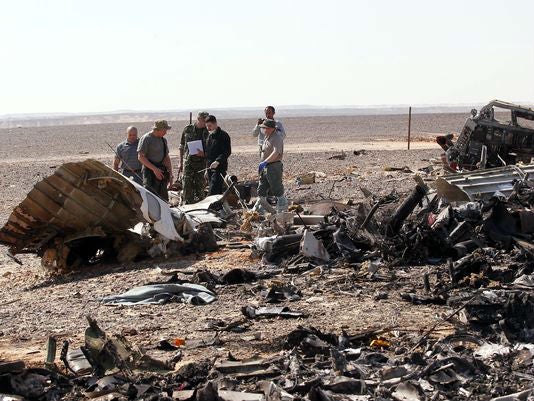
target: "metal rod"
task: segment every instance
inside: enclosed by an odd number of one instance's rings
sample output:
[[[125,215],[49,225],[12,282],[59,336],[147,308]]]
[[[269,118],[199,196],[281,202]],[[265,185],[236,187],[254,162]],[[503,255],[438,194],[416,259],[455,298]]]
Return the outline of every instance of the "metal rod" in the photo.
[[[189,123],[191,126],[192,122],[192,112],[190,112],[189,115]]]
[[[303,224],[305,228],[305,229],[309,229],[309,228],[304,221],[301,216],[299,212],[297,211],[299,210],[295,210],[296,213],[298,217],[301,221]]]
[[[407,149],[410,150],[411,132],[411,120],[412,108],[410,105],[409,109],[408,128],[408,140]]]
[[[228,190],[231,188],[233,188],[235,193],[237,196],[239,201],[244,209],[249,210],[249,209],[244,200],[243,200],[239,191],[235,186],[235,182],[230,185],[229,186],[225,179],[225,177],[221,174],[223,173],[219,173],[222,178],[223,181],[228,188]]]
[[[378,209],[381,203],[380,201],[377,201],[373,206],[372,208],[361,225],[360,228],[360,229],[364,229],[367,225],[370,220],[376,212]]]

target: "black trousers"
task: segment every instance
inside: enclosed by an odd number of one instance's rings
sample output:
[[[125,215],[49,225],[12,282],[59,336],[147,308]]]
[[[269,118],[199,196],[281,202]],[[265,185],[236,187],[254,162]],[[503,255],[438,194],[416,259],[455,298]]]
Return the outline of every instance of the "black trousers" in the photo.
[[[223,177],[227,176],[226,175],[226,171],[212,170],[208,170],[209,193],[207,194],[210,195],[223,194],[224,190],[226,189],[225,186]]]

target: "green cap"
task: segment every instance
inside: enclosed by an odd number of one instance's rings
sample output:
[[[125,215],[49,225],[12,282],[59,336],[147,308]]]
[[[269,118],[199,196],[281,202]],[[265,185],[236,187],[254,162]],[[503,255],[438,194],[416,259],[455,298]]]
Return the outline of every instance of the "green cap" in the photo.
[[[205,111],[201,111],[199,112],[198,113],[198,118],[206,119],[209,115],[209,113]]]
[[[157,130],[163,130],[163,129],[167,130],[171,129],[171,126],[169,126],[166,120],[159,120],[155,122],[153,127],[152,128],[152,129]]]
[[[262,128],[276,128],[276,121],[271,119],[264,119],[263,123],[259,126]]]

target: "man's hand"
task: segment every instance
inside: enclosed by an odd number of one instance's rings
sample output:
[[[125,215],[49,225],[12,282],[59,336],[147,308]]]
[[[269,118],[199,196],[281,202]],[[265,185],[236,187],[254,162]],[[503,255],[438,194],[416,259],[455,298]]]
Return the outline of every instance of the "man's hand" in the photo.
[[[206,155],[204,151],[199,150],[196,154],[196,156],[201,157],[206,157]]]
[[[214,163],[213,161],[209,167],[209,169],[213,169],[212,170],[216,169],[219,165],[220,164],[219,161],[214,161]]]
[[[158,168],[155,168],[152,170],[157,180],[160,181],[164,178],[164,175],[162,171]]]
[[[264,119],[263,118],[259,118],[257,122],[257,125],[261,125],[264,121]]]
[[[260,175],[265,168],[266,168],[267,164],[267,162],[265,161],[263,161],[259,164],[258,168],[258,172]]]

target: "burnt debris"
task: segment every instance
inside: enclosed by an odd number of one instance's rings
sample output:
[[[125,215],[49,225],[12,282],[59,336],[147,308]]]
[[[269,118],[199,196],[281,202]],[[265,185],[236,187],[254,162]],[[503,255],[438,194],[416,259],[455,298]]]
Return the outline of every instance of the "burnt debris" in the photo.
[[[354,204],[323,200],[320,206],[293,205],[292,212],[263,216],[247,211],[246,198],[230,207],[223,196],[186,209],[165,205],[95,161],[63,165],[53,177],[40,182],[15,211],[1,233],[1,241],[10,246],[11,253],[36,252],[49,266],[70,268],[69,255],[80,255],[75,241],[80,241],[87,253],[79,263],[87,263],[105,239],[116,253],[127,252],[115,244],[142,244],[143,253],[150,254],[155,246],[162,254],[189,249],[201,252],[220,246],[239,248],[250,245],[252,257],[262,261],[257,268],[228,270],[221,275],[206,270],[178,271],[165,283],[150,283],[100,301],[124,305],[188,302],[200,306],[213,303],[230,286],[243,286],[248,296],[237,299],[233,319],[223,316],[208,323],[203,331],[211,333],[205,340],[163,339],[152,348],[166,352],[164,361],[129,342],[124,335],[109,334],[89,317],[83,345],[64,339],[59,358],[55,352],[61,343],[51,338],[45,368],[29,368],[19,361],[0,363],[0,395],[6,399],[48,400],[90,398],[97,400],[285,401],[398,400],[528,400],[533,392],[534,360],[534,183],[530,179],[531,165],[503,167],[444,176],[429,184],[418,177],[411,193],[376,196],[365,190],[366,200]],[[316,327],[305,306],[341,291],[356,299],[370,282],[380,283],[369,296],[375,308],[388,301],[420,308],[441,308],[430,325],[420,332],[393,320],[352,332]],[[290,332],[281,333],[263,347],[261,356],[241,360],[226,351],[211,360],[187,362],[188,352],[223,346],[231,335],[240,335],[249,348],[263,336],[251,330],[266,321],[296,322]],[[73,208],[79,208],[89,193],[98,204],[87,204],[84,224],[73,224]],[[424,266],[426,272],[417,286],[400,279],[416,266]],[[58,200],[45,211],[43,198],[65,180],[69,189],[54,193]],[[122,225],[111,224],[113,213],[121,213]],[[120,243],[119,237],[126,235],[136,237]],[[129,229],[140,224],[139,231]]]
[[[452,134],[437,137],[437,143],[446,151],[446,161],[449,167],[455,170],[472,170],[480,168],[500,167],[521,162],[529,163],[534,153],[534,125],[528,123],[534,120],[534,110],[517,105],[497,100],[493,100],[478,111],[472,109],[471,116],[466,121],[455,143]]]

